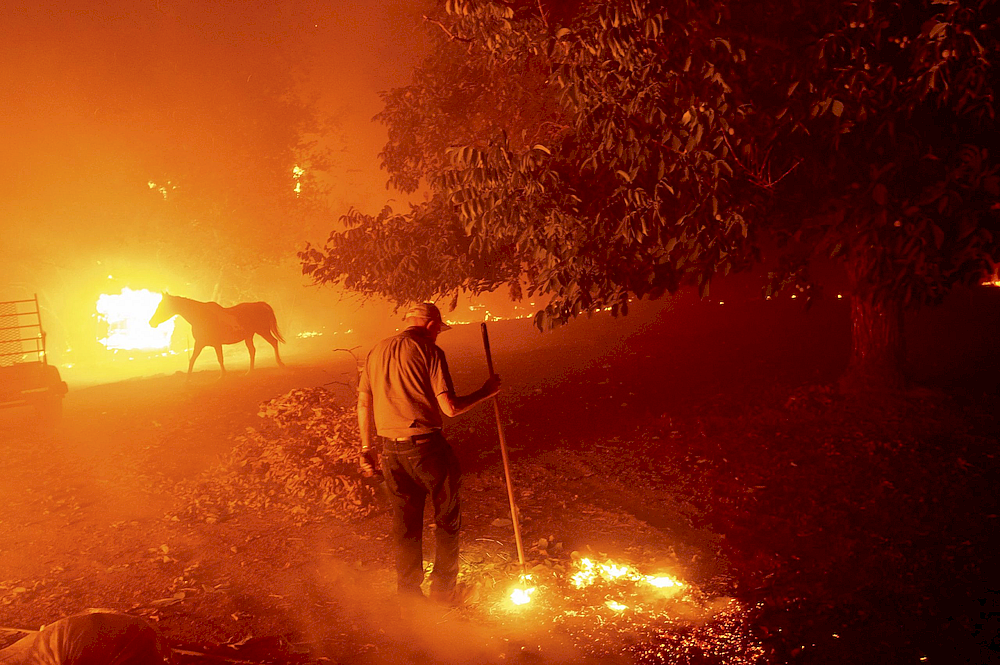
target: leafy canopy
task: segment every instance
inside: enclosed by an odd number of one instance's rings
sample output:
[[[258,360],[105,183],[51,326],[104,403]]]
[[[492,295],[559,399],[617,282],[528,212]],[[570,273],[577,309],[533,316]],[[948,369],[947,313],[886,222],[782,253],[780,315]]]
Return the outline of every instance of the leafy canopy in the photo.
[[[978,277],[997,259],[997,171],[994,103],[997,55],[997,4],[989,0],[855,1],[820,3],[786,0],[756,3],[694,2],[688,0],[557,3],[450,0],[427,20],[438,46],[406,87],[388,92],[380,119],[390,130],[382,159],[392,184],[409,192],[425,186],[427,199],[404,212],[348,213],[322,249],[308,246],[300,254],[304,273],[320,283],[342,283],[350,289],[403,302],[509,287],[512,295],[549,298],[535,322],[543,326],[603,307],[625,313],[631,298],[655,297],[694,282],[705,293],[712,275],[746,268],[762,258],[762,248],[782,247],[784,269],[775,273],[774,286],[808,282],[808,261],[827,252],[846,262],[858,293],[875,299],[934,300],[956,281]]]

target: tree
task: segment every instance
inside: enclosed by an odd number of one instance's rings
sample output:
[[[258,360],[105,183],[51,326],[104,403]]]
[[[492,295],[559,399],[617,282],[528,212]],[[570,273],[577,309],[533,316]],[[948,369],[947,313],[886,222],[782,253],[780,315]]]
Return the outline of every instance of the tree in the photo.
[[[713,275],[746,268],[764,257],[761,248],[779,245],[781,260],[769,288],[795,285],[814,294],[807,267],[822,252],[842,260],[853,284],[854,354],[849,375],[880,385],[899,385],[903,307],[939,299],[955,282],[978,279],[997,258],[998,195],[994,103],[998,42],[995,2],[972,0],[737,3],[639,0],[564,4],[451,0],[429,21],[438,33],[439,47],[410,85],[388,94],[381,118],[391,130],[382,161],[395,184],[412,189],[425,182],[430,198],[405,213],[347,214],[324,248],[307,247],[300,254],[304,272],[316,280],[405,301],[510,286],[513,298],[526,292],[551,298],[535,320],[542,327],[606,306],[626,314],[630,298],[655,297],[694,282],[705,295]]]
[[[796,154],[802,163],[775,191],[773,211],[778,220],[769,230],[799,257],[784,281],[805,278],[809,259],[823,252],[842,260],[851,283],[853,352],[846,379],[861,385],[899,385],[902,381],[902,315],[909,306],[937,303],[956,283],[981,281],[998,258],[998,148],[995,102],[998,60],[998,5],[994,2],[936,0],[921,2],[845,2],[825,15],[820,8],[773,2],[774,15],[785,16],[782,34],[792,34],[803,25],[813,26],[800,41],[793,40],[766,60],[787,63],[775,71],[776,79],[788,82],[787,92],[766,114],[778,119],[770,134],[781,140],[786,161]]]

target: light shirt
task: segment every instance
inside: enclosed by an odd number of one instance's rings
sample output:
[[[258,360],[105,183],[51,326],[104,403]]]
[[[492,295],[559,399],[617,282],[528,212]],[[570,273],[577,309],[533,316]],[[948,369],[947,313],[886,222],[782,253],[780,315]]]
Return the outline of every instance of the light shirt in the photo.
[[[377,433],[384,437],[399,438],[432,432],[442,427],[442,416],[437,400],[439,394],[453,392],[453,385],[444,352],[434,342],[422,327],[410,327],[396,335],[380,342],[369,353],[362,369],[358,391],[372,395],[373,413]]]

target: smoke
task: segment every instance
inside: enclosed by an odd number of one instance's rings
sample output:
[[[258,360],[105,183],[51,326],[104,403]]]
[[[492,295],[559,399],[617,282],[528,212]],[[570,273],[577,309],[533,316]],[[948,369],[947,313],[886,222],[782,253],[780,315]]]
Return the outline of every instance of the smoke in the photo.
[[[395,580],[390,567],[376,570],[360,565],[349,565],[335,559],[325,559],[314,569],[315,599],[318,604],[335,610],[311,629],[306,641],[315,644],[328,643],[330,635],[351,626],[359,639],[354,643],[364,645],[365,654],[330,653],[326,655],[337,662],[362,662],[374,664],[435,663],[442,665],[462,665],[489,662],[541,662],[554,664],[580,662],[584,656],[565,637],[552,634],[549,626],[537,625],[514,614],[499,622],[494,614],[488,622],[478,622],[474,617],[479,612],[489,611],[489,606],[460,611],[448,609],[424,599],[403,599],[394,594]]]
[[[357,345],[358,340],[332,343],[332,334],[376,335],[387,308],[369,302],[365,310],[330,289],[308,288],[294,254],[308,242],[322,242],[348,206],[376,210],[391,197],[376,157],[385,140],[384,129],[370,120],[382,108],[378,92],[405,82],[424,45],[419,31],[421,2],[370,1],[333,7],[326,3],[220,5],[189,0],[166,0],[154,3],[19,3],[8,5],[0,32],[0,71],[7,95],[0,114],[6,137],[0,152],[0,217],[4,240],[0,247],[0,301],[39,296],[51,359],[83,384],[185,369],[185,357],[168,364],[137,355],[107,355],[98,342],[102,326],[94,307],[99,297],[125,288],[163,291],[224,304],[260,300],[272,303],[290,333],[322,332],[329,348]],[[303,202],[294,197],[292,168],[305,168]],[[303,354],[320,348],[306,343]]]

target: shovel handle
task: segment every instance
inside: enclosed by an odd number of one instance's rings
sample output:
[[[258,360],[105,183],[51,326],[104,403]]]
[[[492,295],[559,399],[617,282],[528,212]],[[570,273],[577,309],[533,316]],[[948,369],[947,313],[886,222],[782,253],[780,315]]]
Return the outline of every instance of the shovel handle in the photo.
[[[484,321],[481,325],[482,337],[490,376],[494,376],[494,368],[492,358],[488,332],[486,323]]]

